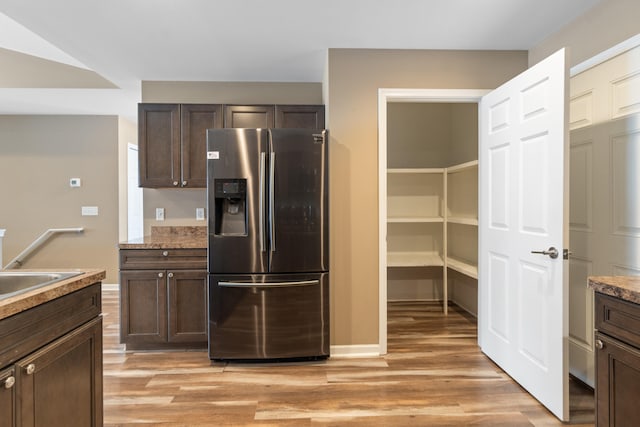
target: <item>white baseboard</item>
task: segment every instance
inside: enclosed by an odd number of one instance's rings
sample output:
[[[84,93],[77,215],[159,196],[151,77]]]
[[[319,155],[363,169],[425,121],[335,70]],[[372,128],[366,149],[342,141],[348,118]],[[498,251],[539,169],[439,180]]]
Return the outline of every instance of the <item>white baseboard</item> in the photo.
[[[119,284],[117,283],[113,284],[109,284],[103,283],[102,286],[102,290],[109,291],[119,291]]]
[[[330,350],[332,358],[356,358],[377,357],[381,356],[379,344],[371,344],[369,345],[333,345]]]

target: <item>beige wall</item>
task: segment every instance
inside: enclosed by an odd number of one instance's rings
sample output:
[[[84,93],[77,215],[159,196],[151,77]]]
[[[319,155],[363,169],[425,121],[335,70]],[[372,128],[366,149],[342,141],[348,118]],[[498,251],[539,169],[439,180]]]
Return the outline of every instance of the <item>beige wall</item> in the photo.
[[[203,103],[236,104],[322,104],[322,83],[273,83],[251,82],[157,82],[142,82],[142,102],[149,103]],[[151,226],[188,225],[206,226],[206,221],[196,221],[196,208],[206,207],[206,191],[202,189],[144,189],[144,218],[145,234],[149,234]],[[165,208],[165,221],[155,221],[155,210],[160,207]]]
[[[544,40],[529,51],[529,64],[535,64],[562,47],[569,47],[569,60],[572,67],[635,35],[640,33],[640,0],[604,0],[589,11],[564,27],[560,31]]]
[[[327,107],[329,111],[331,183],[331,205],[332,345],[365,345],[378,343],[378,220],[377,107],[378,88],[452,88],[481,89],[494,88],[527,68],[527,52],[517,51],[431,51],[330,49],[328,59],[328,86]]]
[[[84,227],[84,234],[57,235],[25,262],[24,268],[104,268],[108,272],[104,283],[117,283],[118,203],[118,118],[114,116],[0,116],[0,228],[7,228],[4,242],[4,260],[5,264],[15,257],[43,232],[50,228]],[[99,216],[81,216],[81,206],[98,206]],[[81,188],[69,188],[69,179],[73,177],[82,178]]]

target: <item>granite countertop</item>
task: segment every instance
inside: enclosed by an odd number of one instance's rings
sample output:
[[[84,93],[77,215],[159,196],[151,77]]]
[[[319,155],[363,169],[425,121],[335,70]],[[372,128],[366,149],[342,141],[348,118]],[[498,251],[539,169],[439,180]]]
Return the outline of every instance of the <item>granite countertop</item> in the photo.
[[[588,278],[588,286],[596,292],[597,292],[624,300],[633,303],[640,304],[640,276],[592,276]]]
[[[105,270],[95,269],[45,269],[32,270],[24,269],[15,270],[16,272],[54,272],[58,271],[62,272],[77,271],[83,272],[79,275],[38,288],[0,300],[0,320],[73,292],[87,287],[95,283],[103,280],[106,276]],[[6,270],[8,273],[14,270]]]
[[[207,226],[151,226],[151,235],[139,239],[135,239],[119,243],[119,249],[206,249],[208,245]]]

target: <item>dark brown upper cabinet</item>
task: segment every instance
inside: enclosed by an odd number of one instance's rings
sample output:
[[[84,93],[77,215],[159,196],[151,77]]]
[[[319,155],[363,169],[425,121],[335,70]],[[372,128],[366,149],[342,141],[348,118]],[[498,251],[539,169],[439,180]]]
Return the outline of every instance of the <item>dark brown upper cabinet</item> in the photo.
[[[204,104],[139,104],[138,110],[139,130],[139,183],[140,187],[161,188],[181,187],[206,188],[206,129],[223,127],[222,105]]]
[[[275,105],[275,128],[295,128],[318,129],[324,129],[325,125],[325,110],[323,105]]]
[[[263,128],[265,129],[274,127],[274,111],[275,109],[273,105],[252,105],[248,106],[244,105],[225,105],[225,113],[224,128]]]
[[[140,103],[138,107],[139,151],[139,186],[150,188],[206,188],[206,129],[217,128],[295,128],[324,129],[325,109],[323,105],[231,105],[207,104],[162,104]]]

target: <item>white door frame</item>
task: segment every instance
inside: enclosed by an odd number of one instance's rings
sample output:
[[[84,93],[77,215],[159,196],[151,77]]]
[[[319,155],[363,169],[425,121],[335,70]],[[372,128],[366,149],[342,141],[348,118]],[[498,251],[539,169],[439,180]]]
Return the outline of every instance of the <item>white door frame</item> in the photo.
[[[387,354],[387,244],[386,240],[387,232],[387,109],[387,103],[392,102],[423,103],[478,103],[482,97],[490,90],[472,89],[405,89],[379,88],[378,93],[378,184],[379,192],[378,196],[379,204],[379,355]]]

